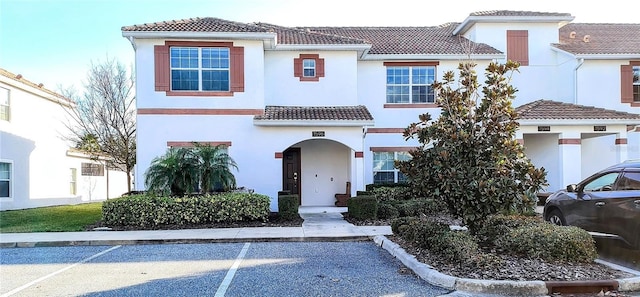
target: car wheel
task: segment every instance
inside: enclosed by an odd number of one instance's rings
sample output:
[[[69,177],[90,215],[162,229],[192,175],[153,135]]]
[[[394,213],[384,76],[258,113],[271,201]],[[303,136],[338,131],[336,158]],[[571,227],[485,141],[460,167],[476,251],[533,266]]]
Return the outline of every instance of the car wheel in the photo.
[[[566,225],[566,223],[563,216],[560,212],[559,210],[555,209],[551,211],[548,216],[547,219],[550,223],[557,225],[562,226]]]

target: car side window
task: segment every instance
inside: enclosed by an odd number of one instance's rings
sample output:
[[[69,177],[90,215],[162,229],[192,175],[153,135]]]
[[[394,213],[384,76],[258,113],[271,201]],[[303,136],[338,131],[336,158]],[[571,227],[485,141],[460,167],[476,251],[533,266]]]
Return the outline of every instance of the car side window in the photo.
[[[640,190],[640,172],[625,172],[620,179],[619,184],[619,190]]]
[[[585,185],[583,188],[584,191],[609,191],[613,190],[614,184],[619,174],[620,173],[614,172],[612,173],[608,173],[596,178]]]

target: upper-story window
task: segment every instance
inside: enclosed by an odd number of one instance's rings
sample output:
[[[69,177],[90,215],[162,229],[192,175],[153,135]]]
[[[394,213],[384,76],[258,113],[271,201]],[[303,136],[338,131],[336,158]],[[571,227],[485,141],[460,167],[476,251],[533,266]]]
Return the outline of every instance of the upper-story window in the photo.
[[[303,77],[315,77],[316,69],[316,64],[315,59],[304,59],[303,62]]]
[[[300,81],[319,81],[321,77],[325,77],[325,67],[324,58],[320,58],[318,54],[300,54],[298,58],[294,58],[294,77],[298,77]]]
[[[507,59],[516,62],[520,63],[521,66],[529,66],[528,39],[528,30],[507,30]]]
[[[155,45],[154,50],[155,82],[155,91],[165,91],[167,96],[232,96],[234,92],[244,92],[244,47],[235,46],[232,42],[167,41],[166,41],[164,45]]]
[[[171,67],[171,91],[230,91],[230,53],[229,48],[184,47],[171,47],[170,51]]]
[[[387,66],[386,77],[386,103],[435,103],[435,97],[433,89],[431,85],[435,80],[435,75],[436,71],[435,66]]]
[[[637,106],[640,107],[640,61],[632,61],[627,65],[621,65],[621,103],[629,103],[633,106]]]
[[[10,92],[8,89],[2,88],[0,86],[0,120],[10,121]]]

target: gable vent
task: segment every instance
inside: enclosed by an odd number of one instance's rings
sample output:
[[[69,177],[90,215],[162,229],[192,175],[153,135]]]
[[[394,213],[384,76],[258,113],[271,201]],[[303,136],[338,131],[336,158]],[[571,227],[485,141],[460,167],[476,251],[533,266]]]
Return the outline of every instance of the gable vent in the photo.
[[[588,43],[590,40],[590,35],[586,35],[583,37],[583,41],[586,43]]]
[[[570,39],[574,39],[575,38],[577,33],[575,31],[571,31],[573,32],[570,32],[569,37]]]

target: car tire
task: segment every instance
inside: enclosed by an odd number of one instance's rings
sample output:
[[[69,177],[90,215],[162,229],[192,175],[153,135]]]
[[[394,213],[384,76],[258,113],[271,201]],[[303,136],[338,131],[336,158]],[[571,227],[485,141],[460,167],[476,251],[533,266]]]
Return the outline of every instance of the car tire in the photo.
[[[566,224],[566,222],[562,214],[559,210],[555,209],[548,214],[547,221],[553,224],[561,226],[565,226]]]

